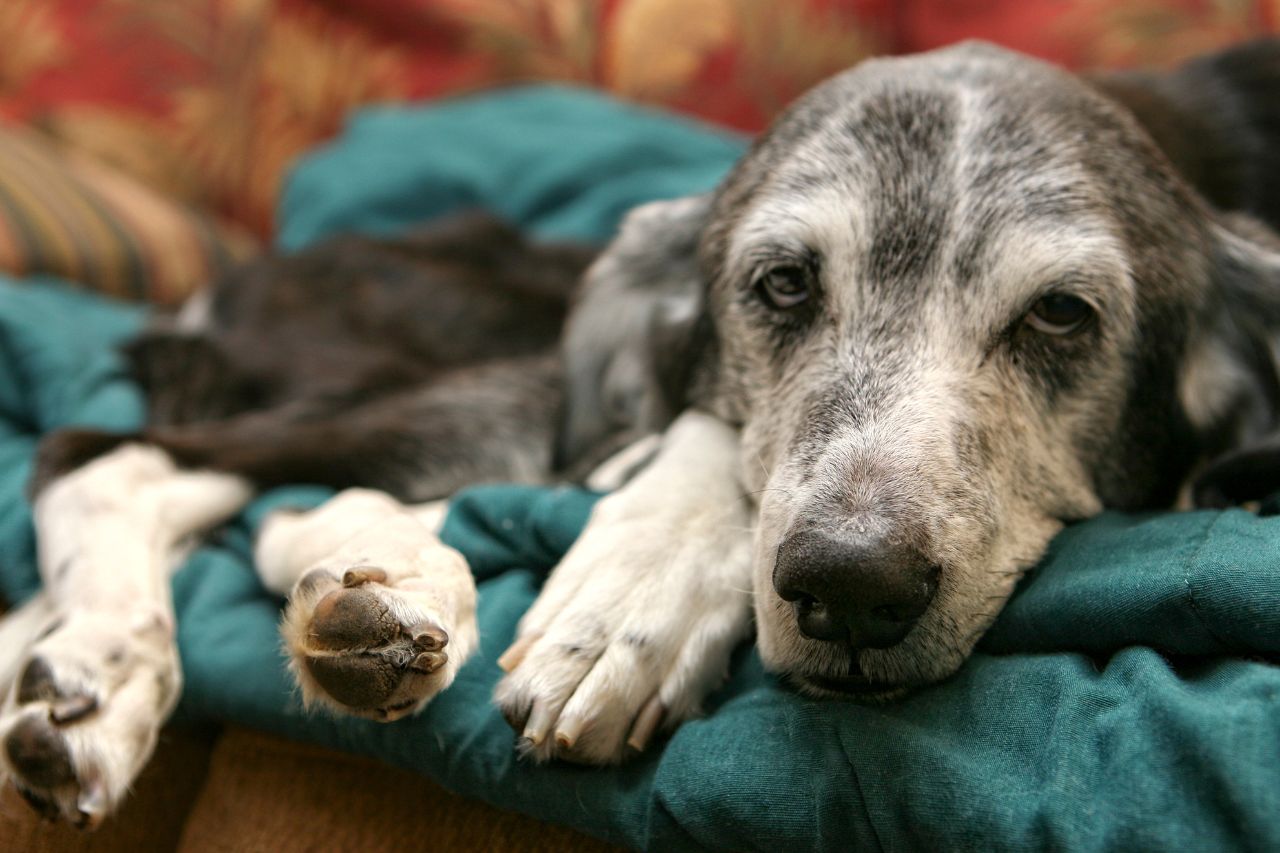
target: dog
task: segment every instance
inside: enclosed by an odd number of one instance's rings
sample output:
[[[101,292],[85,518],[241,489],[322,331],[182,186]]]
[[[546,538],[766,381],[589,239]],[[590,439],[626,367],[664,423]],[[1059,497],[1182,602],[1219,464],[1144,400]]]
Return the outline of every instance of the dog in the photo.
[[[297,481],[339,488],[338,495],[314,512],[275,512],[259,534],[254,558],[265,588],[288,599],[281,631],[305,704],[388,722],[416,711],[449,684],[478,643],[475,585],[465,560],[433,535],[441,514],[429,502],[474,482],[545,482],[550,477],[563,397],[558,341],[571,296],[594,251],[567,245],[531,245],[513,229],[486,216],[465,214],[396,240],[338,237],[293,256],[269,256],[230,274],[126,345],[125,361],[148,398],[147,427],[136,435],[65,429],[44,439],[30,484],[44,591],[0,624],[0,771],[40,814],[93,828],[117,806],[146,760],[182,689],[168,579],[190,537],[226,521],[262,487]]]
[[[593,763],[619,762],[697,711],[754,623],[764,664],[812,695],[885,701],[953,674],[1058,529],[1103,509],[1170,506],[1191,478],[1200,504],[1252,500],[1276,483],[1274,328],[1280,290],[1280,171],[1268,164],[1279,142],[1280,46],[1264,41],[1197,62],[1172,73],[1087,80],[992,46],[970,44],[909,58],[868,61],[816,88],[789,109],[712,194],[641,207],[587,272],[562,337],[562,359],[548,358],[542,333],[514,352],[492,353],[483,342],[466,358],[415,367],[412,345],[365,359],[364,345],[387,337],[377,324],[352,345],[353,372],[298,365],[316,353],[311,329],[274,356],[274,322],[307,309],[308,296],[272,297],[269,276],[192,308],[134,349],[138,372],[153,399],[149,428],[135,437],[65,432],[43,445],[32,492],[46,592],[4,626],[20,655],[0,668],[14,683],[0,719],[0,757],[24,796],[46,814],[91,827],[116,805],[152,747],[180,684],[164,573],[178,541],[231,515],[262,485],[309,479],[348,489],[314,512],[273,516],[255,552],[267,587],[291,595],[282,626],[305,700],[388,722],[415,711],[446,686],[475,643],[474,590],[461,557],[435,540],[423,502],[477,478],[545,479],[635,438],[643,442],[613,466],[633,477],[605,498],[520,625],[494,697],[525,755]],[[514,290],[544,306],[553,338],[582,256],[524,248],[520,263],[551,271]],[[178,396],[165,347],[214,378]],[[311,270],[341,278],[345,247]],[[489,341],[494,329],[477,320],[467,339]],[[458,429],[484,416],[498,435]],[[419,316],[404,302],[385,303],[400,320]],[[136,576],[118,579],[122,553]]]
[[[1185,493],[1201,507],[1250,501],[1279,488],[1276,347],[1280,299],[1280,127],[1280,40],[1243,45],[1164,75],[1139,73],[1087,79],[995,47],[972,43],[918,56],[868,61],[820,85],[787,110],[711,194],[639,208],[587,276],[586,290],[565,334],[571,412],[561,441],[572,449],[630,419],[657,430],[678,413],[650,467],[605,500],[521,623],[495,695],[526,753],[595,763],[618,761],[643,746],[657,725],[685,720],[723,676],[732,649],[754,626],[763,664],[812,696],[886,701],[954,674],[1056,532],[1107,507],[1128,510],[1170,507]],[[604,317],[608,306],[647,300],[651,308]]]

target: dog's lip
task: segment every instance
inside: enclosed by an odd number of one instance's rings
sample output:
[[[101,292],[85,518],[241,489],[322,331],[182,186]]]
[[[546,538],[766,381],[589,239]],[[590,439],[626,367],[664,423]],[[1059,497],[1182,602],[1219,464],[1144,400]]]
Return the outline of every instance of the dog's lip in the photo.
[[[863,696],[879,694],[896,689],[896,685],[874,682],[860,674],[853,674],[841,676],[810,674],[797,676],[805,683],[820,690],[840,693],[850,695],[859,695]]]
[[[790,680],[804,692],[819,697],[844,697],[872,701],[889,701],[906,696],[916,685],[905,682],[891,682],[870,678],[864,674],[855,657],[844,671],[791,671]]]

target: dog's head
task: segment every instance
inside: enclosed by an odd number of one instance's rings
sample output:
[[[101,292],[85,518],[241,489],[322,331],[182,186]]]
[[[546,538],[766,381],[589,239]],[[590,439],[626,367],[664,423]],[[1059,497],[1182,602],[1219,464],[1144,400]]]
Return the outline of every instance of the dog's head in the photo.
[[[1194,465],[1210,454],[1263,434],[1272,426],[1275,377],[1263,330],[1277,313],[1266,288],[1280,289],[1280,256],[1209,208],[1180,177],[1130,114],[1071,75],[1024,57],[980,44],[908,58],[870,61],[819,86],[791,108],[710,197],[651,207],[628,223],[617,245],[666,257],[665,266],[699,283],[700,309],[711,335],[685,335],[697,363],[691,400],[742,426],[744,484],[760,504],[754,583],[760,650],[767,664],[812,691],[889,695],[955,672],[1057,530],[1102,509],[1170,505]],[[597,265],[593,279],[627,280],[616,249]],[[612,351],[637,350],[641,336],[622,337]]]

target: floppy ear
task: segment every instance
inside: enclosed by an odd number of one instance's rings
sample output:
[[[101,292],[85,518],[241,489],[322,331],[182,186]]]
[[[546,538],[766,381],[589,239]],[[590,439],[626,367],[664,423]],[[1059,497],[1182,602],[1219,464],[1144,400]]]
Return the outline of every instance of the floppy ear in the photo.
[[[697,257],[700,236],[710,213],[711,193],[643,205],[627,215],[616,238],[588,270],[566,327],[562,342],[567,382],[566,409],[556,449],[557,467],[579,469],[597,461],[627,441],[664,428],[684,406],[688,390],[710,333],[704,314],[704,288]]]
[[[1221,507],[1262,499],[1280,491],[1280,371],[1277,367],[1280,339],[1280,237],[1255,220],[1233,216],[1216,227],[1218,245],[1213,267],[1214,304],[1207,333],[1188,361],[1184,375],[1183,398],[1192,420],[1205,436],[1207,447],[1220,452],[1194,480],[1192,495],[1197,507]]]

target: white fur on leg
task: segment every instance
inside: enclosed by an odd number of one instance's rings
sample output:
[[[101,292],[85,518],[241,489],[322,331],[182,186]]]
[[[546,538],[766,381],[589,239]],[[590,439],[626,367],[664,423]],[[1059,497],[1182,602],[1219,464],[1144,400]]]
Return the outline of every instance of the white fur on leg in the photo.
[[[18,662],[0,717],[0,764],[31,803],[48,815],[91,827],[117,806],[153,749],[158,731],[176,703],[181,687],[169,578],[184,539],[228,518],[250,498],[251,488],[241,477],[211,472],[179,470],[162,450],[144,445],[125,445],[52,482],[37,497],[34,509],[45,608],[53,627],[27,647]]]
[[[607,492],[619,489],[650,461],[661,445],[662,436],[658,434],[649,434],[633,442],[608,458],[591,472],[585,484],[588,488],[596,491]]]
[[[442,529],[449,510],[449,502],[445,500],[438,500],[425,503],[411,505],[407,508],[421,524],[433,533],[439,534]]]
[[[16,610],[10,612],[0,619],[0,698],[6,697],[12,684],[16,679],[26,662],[26,650],[37,637],[55,621],[56,612],[48,592],[41,591]]]
[[[281,596],[287,596],[304,573],[369,527],[403,510],[403,506],[387,494],[369,489],[353,488],[342,491],[314,511],[279,510],[266,517],[255,544],[255,564],[260,578],[267,589]]]
[[[731,651],[750,627],[750,506],[738,482],[737,432],[711,416],[689,411],[670,427],[652,464],[618,492],[600,500],[584,532],[553,573],[540,596],[520,623],[516,644],[502,662],[511,671],[497,687],[495,698],[520,735],[519,748],[541,760],[555,756],[592,763],[615,762],[644,747],[662,717],[669,728],[699,711],[702,700],[725,676]]]
[[[318,703],[337,711],[389,722],[417,711],[449,685],[478,644],[475,583],[462,555],[442,543],[427,524],[435,523],[442,512],[435,506],[406,507],[385,494],[365,489],[349,489],[310,513],[280,513],[267,519],[255,553],[264,584],[275,590],[293,587],[281,628],[293,671],[308,705]],[[369,681],[387,688],[370,692]]]

